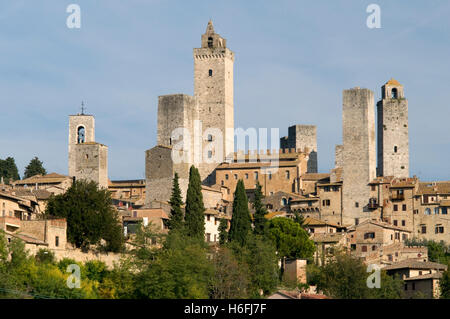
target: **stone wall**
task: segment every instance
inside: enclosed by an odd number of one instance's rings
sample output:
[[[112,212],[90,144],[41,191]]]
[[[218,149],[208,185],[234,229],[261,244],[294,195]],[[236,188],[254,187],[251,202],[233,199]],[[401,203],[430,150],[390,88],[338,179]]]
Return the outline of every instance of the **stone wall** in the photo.
[[[99,184],[99,187],[106,188],[108,187],[108,146],[97,143],[85,143],[83,144],[78,144],[74,145],[75,163],[75,170],[73,173],[77,180],[82,180],[93,181]]]
[[[355,88],[343,91],[343,146],[344,144],[343,157],[344,162],[343,169],[343,215],[344,224],[354,224],[357,219],[361,219],[367,216],[368,209],[367,208],[370,192],[367,184],[376,177],[375,138],[374,97],[373,92],[367,89]]]

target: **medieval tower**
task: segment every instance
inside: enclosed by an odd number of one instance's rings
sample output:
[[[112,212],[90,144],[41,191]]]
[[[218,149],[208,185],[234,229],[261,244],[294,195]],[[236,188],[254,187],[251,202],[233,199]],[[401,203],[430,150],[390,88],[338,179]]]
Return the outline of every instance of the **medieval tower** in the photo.
[[[99,184],[100,188],[108,188],[108,149],[106,145],[100,144],[95,142],[95,120],[93,115],[82,114],[72,115],[69,116],[69,132],[68,161],[69,175],[79,180],[83,179],[89,181],[93,181]]]
[[[293,125],[288,128],[288,136],[280,138],[280,149],[286,149],[293,148],[296,150],[306,151],[309,156],[307,167],[307,173],[317,173],[318,169],[317,142],[317,127],[314,125]]]
[[[378,176],[391,176],[403,178],[409,177],[409,139],[408,116],[408,101],[405,99],[403,87],[398,81],[391,79],[382,87],[382,98],[377,104],[378,128]]]
[[[375,131],[374,96],[373,92],[368,89],[362,89],[359,87],[343,91],[343,148],[342,152],[343,164],[343,224],[356,224],[363,218],[369,216],[367,212],[368,199],[370,196],[370,188],[366,185],[376,177]]]
[[[194,68],[194,96],[179,94],[160,96],[158,102],[158,119],[157,146],[146,151],[146,206],[155,200],[162,201],[168,201],[171,195],[172,181],[175,171],[180,177],[180,187],[184,198],[187,189],[190,165],[195,165],[199,170],[203,184],[215,184],[214,172],[217,165],[223,162],[228,155],[234,152],[234,127],[233,76],[234,54],[226,45],[226,40],[214,31],[213,22],[209,21],[205,33],[201,38],[201,47],[193,50]]]

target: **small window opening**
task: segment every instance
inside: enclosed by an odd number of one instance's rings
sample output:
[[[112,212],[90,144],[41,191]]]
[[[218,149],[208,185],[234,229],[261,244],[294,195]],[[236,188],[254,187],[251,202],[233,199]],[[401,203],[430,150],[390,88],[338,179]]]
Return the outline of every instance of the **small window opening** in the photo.
[[[77,142],[78,144],[85,143],[85,128],[82,126],[81,125],[78,129],[77,134]]]
[[[393,88],[391,92],[391,94],[392,98],[397,99],[398,95],[398,92],[396,88]]]
[[[209,77],[212,77],[213,73],[213,70],[211,69],[209,69]]]
[[[208,37],[208,47],[211,48],[213,47],[213,38],[212,37]]]

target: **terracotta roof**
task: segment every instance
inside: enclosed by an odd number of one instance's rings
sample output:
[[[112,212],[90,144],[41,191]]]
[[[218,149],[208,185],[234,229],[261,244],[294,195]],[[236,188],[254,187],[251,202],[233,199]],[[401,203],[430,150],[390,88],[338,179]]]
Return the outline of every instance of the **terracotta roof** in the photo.
[[[397,230],[411,233],[411,231],[405,228],[399,226],[395,226],[391,224],[384,222],[377,221],[371,220],[366,220],[355,226],[355,228],[368,224],[368,223],[385,228]]]
[[[27,196],[32,196],[36,197],[37,200],[45,200],[49,199],[52,194],[52,193],[44,189],[35,189],[25,188],[22,188],[18,189],[13,189],[11,193],[15,195],[20,197]]]
[[[38,183],[39,184],[48,183],[46,184],[53,183],[60,183],[67,179],[71,179],[69,176],[57,174],[58,173],[52,173],[43,176],[41,175],[36,175],[26,179],[13,182],[14,185],[19,185],[34,184]]]
[[[21,233],[13,233],[8,231],[4,231],[9,235],[15,237],[22,240],[27,243],[31,244],[44,245],[48,246],[48,243],[43,242],[45,241],[40,240],[28,235]]]
[[[336,243],[340,241],[347,234],[340,232],[336,233],[313,233],[311,237],[311,238],[314,242],[327,243]]]
[[[386,270],[405,269],[405,268],[412,269],[427,269],[446,270],[447,266],[445,265],[433,262],[424,262],[418,261],[414,259],[406,259],[408,260],[401,261],[385,267],[382,269]]]
[[[384,176],[382,177],[378,177],[373,180],[370,183],[369,181],[369,185],[378,184],[390,184],[394,178],[393,176]]]
[[[402,86],[398,81],[393,78],[391,78],[385,85],[400,86]]]
[[[325,179],[330,178],[330,173],[306,173],[301,176],[301,179],[306,180],[316,181]]]
[[[271,219],[277,217],[283,217],[287,214],[284,212],[271,212],[267,214],[264,216],[268,219]]]
[[[216,192],[221,193],[220,186],[216,187],[216,188],[204,185],[201,185],[202,190],[204,190]]]
[[[444,182],[423,182],[419,183],[419,187],[418,191],[415,195],[426,194],[430,194],[428,195],[437,194],[450,194],[450,184],[449,180]]]
[[[450,207],[450,200],[441,200],[439,204],[442,208],[442,206],[445,207]]]
[[[325,221],[318,219],[310,217],[306,217],[303,223],[303,225],[308,226],[325,226],[327,225],[339,228],[343,228],[345,227],[336,224]]]
[[[402,280],[406,281],[425,280],[430,279],[438,279],[442,278],[442,273],[438,272],[436,272],[434,273],[421,275],[419,276],[409,277]]]

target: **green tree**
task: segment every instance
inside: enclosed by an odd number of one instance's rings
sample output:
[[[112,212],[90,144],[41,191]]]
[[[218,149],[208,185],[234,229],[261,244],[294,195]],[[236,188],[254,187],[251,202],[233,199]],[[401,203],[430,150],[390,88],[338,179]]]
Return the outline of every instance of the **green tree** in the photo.
[[[47,174],[46,170],[43,166],[43,162],[38,159],[38,157],[34,157],[25,169],[24,176],[24,178],[28,178],[39,174],[40,175],[45,175]]]
[[[171,206],[171,214],[168,226],[170,230],[181,230],[183,227],[184,218],[183,213],[181,206],[183,205],[180,186],[179,185],[179,178],[178,173],[175,173],[173,180],[173,184],[172,193],[169,203]]]
[[[287,258],[294,258],[311,259],[315,250],[315,246],[312,240],[310,240],[308,234],[299,224],[292,220],[284,217],[277,217],[270,220],[268,228],[269,236],[275,245],[280,258],[286,257]]]
[[[45,214],[46,217],[61,217],[67,219],[68,229],[67,231],[68,241],[72,243],[77,247],[87,250],[90,245],[98,245],[101,239],[106,241],[105,249],[109,251],[119,251],[123,246],[124,240],[122,231],[117,212],[113,207],[109,191],[105,189],[98,189],[98,185],[94,182],[89,182],[82,180],[74,182],[66,193],[50,197]]]
[[[443,275],[440,281],[441,298],[444,299],[450,299],[450,271],[448,268],[443,274]]]
[[[242,246],[244,246],[246,242],[248,236],[251,230],[251,221],[250,212],[248,206],[248,200],[246,195],[243,181],[239,179],[234,193],[233,210],[230,228],[229,233],[229,241],[232,242],[236,241],[238,243]]]
[[[268,220],[265,216],[267,213],[266,207],[264,205],[262,201],[264,197],[262,192],[262,188],[258,181],[256,186],[253,204],[253,207],[255,211],[254,214],[254,221],[253,219],[254,227],[254,233],[258,235],[263,235],[266,233],[267,229],[267,224]]]
[[[47,249],[42,249],[42,248],[36,253],[35,257],[36,261],[40,263],[54,263],[55,261],[55,254],[51,251]]]
[[[21,179],[20,178],[19,174],[14,158],[10,157],[8,157],[4,160],[0,159],[0,178],[3,177],[5,184],[9,184],[13,181]]]
[[[297,223],[303,228],[304,220],[304,216],[299,213],[298,211],[294,211],[294,218],[293,220]]]
[[[219,243],[220,245],[224,245],[226,243],[228,236],[227,227],[228,229],[228,220],[225,218],[221,218],[220,221],[218,229],[219,233]]]
[[[201,180],[199,172],[197,168],[192,165],[190,168],[189,177],[189,182],[187,191],[185,211],[185,225],[187,234],[191,237],[195,237],[199,239],[204,240],[205,234],[205,220],[204,213],[205,209],[201,189]]]

